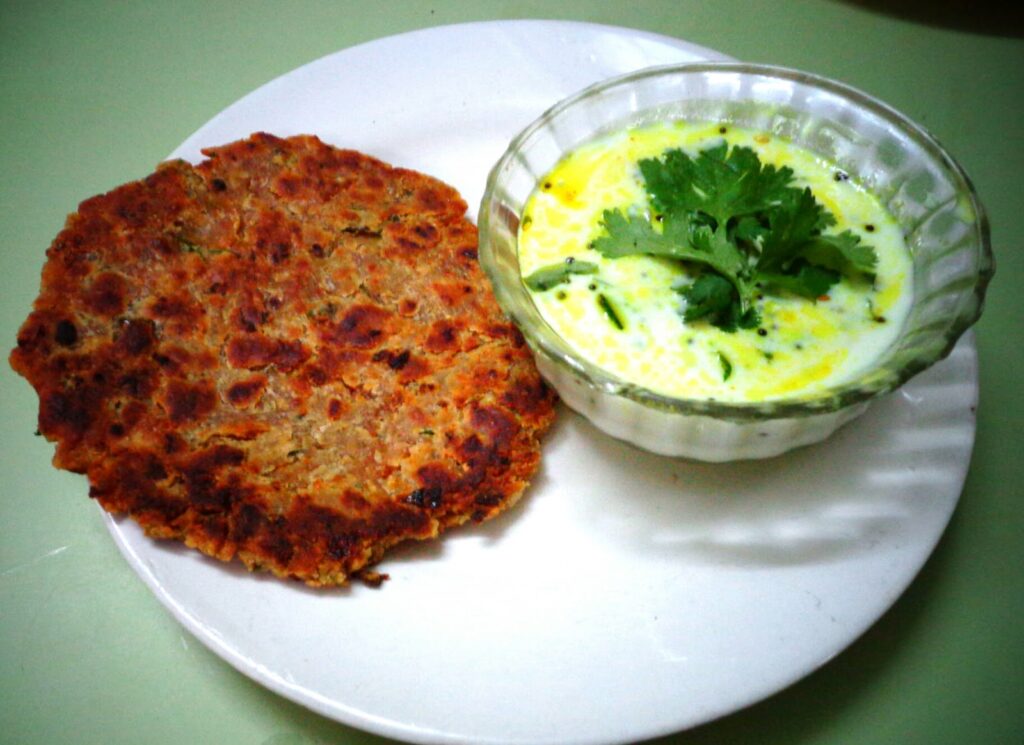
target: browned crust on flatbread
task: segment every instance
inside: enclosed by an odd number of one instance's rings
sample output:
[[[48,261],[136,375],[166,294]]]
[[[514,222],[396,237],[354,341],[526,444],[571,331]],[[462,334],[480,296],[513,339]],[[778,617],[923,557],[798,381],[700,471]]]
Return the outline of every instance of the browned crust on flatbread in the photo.
[[[88,475],[91,494],[107,511],[130,514],[151,536],[181,540],[207,554],[319,585],[339,584],[378,560],[387,548],[402,540],[434,537],[447,526],[490,518],[516,501],[539,464],[539,438],[552,421],[554,397],[539,377],[520,335],[501,315],[477,262],[477,233],[456,190],[432,178],[303,136],[284,139],[259,133],[243,141],[203,151],[209,158],[196,167],[182,161],[164,162],[153,175],[83,202],[47,252],[40,293],[9,360],[40,394],[39,431],[56,444],[55,466]]]

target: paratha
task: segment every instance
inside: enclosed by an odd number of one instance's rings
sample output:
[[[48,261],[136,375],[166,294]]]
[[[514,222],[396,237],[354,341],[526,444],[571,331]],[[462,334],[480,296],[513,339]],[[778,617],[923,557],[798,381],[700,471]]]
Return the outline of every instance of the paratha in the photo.
[[[541,437],[554,417],[554,396],[541,380],[519,332],[502,316],[477,261],[477,235],[458,192],[434,178],[305,136],[280,138],[263,133],[203,152],[207,159],[195,166],[180,160],[163,162],[152,175],[82,202],[48,250],[39,294],[9,360],[40,395],[39,432],[56,444],[54,466],[89,476],[90,494],[109,512],[130,514],[152,537],[179,540],[219,560],[233,559],[317,586],[343,584],[352,576],[377,577],[369,568],[400,540],[433,538],[449,526],[491,518],[517,501],[539,464]]]

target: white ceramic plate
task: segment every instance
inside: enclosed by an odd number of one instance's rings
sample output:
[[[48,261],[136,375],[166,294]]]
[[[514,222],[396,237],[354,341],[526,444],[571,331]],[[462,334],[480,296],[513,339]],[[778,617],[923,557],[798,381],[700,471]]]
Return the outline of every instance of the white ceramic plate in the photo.
[[[130,520],[110,520],[110,530],[130,563],[183,625],[238,670],[294,701],[350,725],[408,741],[482,743],[587,743],[633,741],[685,728],[741,708],[803,677],[847,646],[895,601],[931,553],[958,500],[973,444],[977,381],[975,344],[968,335],[953,355],[824,444],[767,462],[709,465],[656,457],[615,442],[564,409],[546,442],[542,469],[521,505],[489,524],[458,530],[440,541],[398,549],[380,567],[392,577],[383,588],[315,591],[220,564],[177,546],[149,541]],[[635,31],[574,23],[508,22],[444,27],[388,38],[337,53],[287,74],[243,98],[190,137],[173,155],[196,160],[201,146],[222,144],[260,129],[282,135],[306,133],[438,176],[457,187],[476,210],[489,168],[515,133],[560,98],[596,80],[654,64],[723,57],[686,43]]]

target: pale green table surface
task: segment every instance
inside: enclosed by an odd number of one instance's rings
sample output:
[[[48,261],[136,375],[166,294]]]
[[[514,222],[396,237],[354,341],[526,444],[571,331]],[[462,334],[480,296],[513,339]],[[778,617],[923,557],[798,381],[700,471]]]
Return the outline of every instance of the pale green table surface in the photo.
[[[876,11],[877,5],[816,0],[679,0],[619,2],[371,2],[293,2],[43,3],[2,1],[0,11],[0,339],[7,350],[35,295],[45,248],[79,200],[145,174],[210,117],[259,85],[306,62],[358,43],[413,29],[469,20],[528,18],[576,19],[646,29],[714,48],[740,59],[793,66],[841,79],[888,102],[928,127],[966,167],[990,213],[998,270],[977,335],[982,376],[977,443],[961,504],[930,562],[894,608],[838,658],[800,683],[745,711],[663,741],[672,743],[899,744],[1024,743],[1024,469],[1021,464],[1024,279],[1024,55],[1020,18],[995,18],[973,3],[951,3],[898,17]],[[37,404],[27,385],[4,364],[0,366],[3,442],[0,469],[0,743],[367,743],[384,741],[320,717],[257,686],[209,652],[172,619],[118,554],[80,477],[60,473],[58,494],[40,490],[35,475],[48,469],[53,447],[33,435]],[[973,7],[962,15],[948,12],[957,5]]]

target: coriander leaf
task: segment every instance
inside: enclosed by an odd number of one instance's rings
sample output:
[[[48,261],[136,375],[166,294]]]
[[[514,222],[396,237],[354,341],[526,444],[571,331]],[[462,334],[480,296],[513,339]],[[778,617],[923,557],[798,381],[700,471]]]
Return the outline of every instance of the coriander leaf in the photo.
[[[769,209],[785,198],[794,174],[788,167],[777,169],[772,165],[763,166],[754,150],[744,147],[730,147],[724,142],[719,145],[702,150],[694,159],[680,149],[669,149],[661,159],[642,159],[639,164],[652,205],[657,211],[665,213],[677,211],[702,212],[715,219],[718,227],[724,227],[729,219]]]
[[[571,274],[596,274],[599,267],[594,263],[583,261],[574,261],[572,262],[562,262],[545,266],[530,274],[524,281],[528,288],[535,291],[545,291],[559,284],[568,282]]]
[[[874,273],[877,263],[877,256],[873,247],[860,244],[860,237],[847,230],[839,234],[824,234],[815,236],[801,248],[800,255],[810,263],[844,273],[859,272],[870,275]]]
[[[811,232],[817,234],[836,224],[836,219],[826,207],[817,201],[809,187],[802,189],[791,189],[787,197],[780,202],[779,208],[783,209],[811,211],[811,206],[817,217]]]
[[[827,224],[829,220],[834,220],[815,199],[808,187],[795,196],[788,198],[769,213],[769,230],[763,237],[760,256],[757,262],[758,270],[765,272],[777,272],[785,270],[788,266],[799,254],[800,248]]]
[[[706,263],[710,259],[699,251],[712,252],[709,246],[694,246],[690,236],[695,227],[686,216],[664,215],[660,233],[646,217],[625,214],[620,210],[604,210],[602,223],[605,233],[594,240],[592,247],[607,258],[618,258],[629,255],[648,255]]]
[[[716,316],[726,311],[732,303],[738,300],[734,286],[726,279],[718,274],[712,273],[704,273],[681,293],[686,301],[686,307],[684,313],[684,320],[689,321],[697,320],[709,315]]]
[[[740,328],[745,329],[750,329],[757,328],[761,323],[761,317],[755,308],[751,307],[741,314],[735,319],[735,325]]]
[[[835,224],[835,218],[814,197],[808,187],[794,199],[785,201],[769,213],[769,230],[762,236],[761,253],[756,266],[763,274],[784,271],[797,259],[801,258],[811,264],[842,273],[859,272],[872,275],[877,263],[877,256],[872,246],[860,245],[860,238],[848,230],[838,234],[825,234],[820,231]]]
[[[748,262],[745,256],[728,237],[726,230],[720,229],[713,231],[704,225],[693,228],[690,234],[690,244],[698,253],[689,258],[706,263],[735,282],[738,275],[747,268]],[[743,292],[745,288],[737,287],[738,291]]]
[[[742,217],[735,221],[730,234],[730,239],[737,242],[745,242],[749,244],[758,244],[769,231],[768,227],[763,224],[760,220],[753,216],[748,215]]]
[[[648,219],[640,216],[628,216],[620,210],[604,210],[602,224],[607,234],[598,237],[591,246],[605,257],[616,258],[629,255],[644,254],[667,256],[674,256],[678,248],[671,235],[667,236],[656,231]]]
[[[703,274],[691,285],[680,291],[687,303],[684,313],[684,319],[688,322],[704,319],[724,331],[732,332],[739,328],[755,328],[761,320],[755,308],[743,309],[735,286],[719,274],[709,272]]]
[[[725,230],[713,230],[706,225],[689,221],[686,216],[673,213],[665,214],[662,225],[663,230],[659,233],[647,218],[636,216],[630,217],[617,210],[606,210],[602,221],[607,234],[595,239],[593,248],[606,257],[617,258],[628,255],[644,254],[689,261],[710,267],[735,285],[740,298],[749,293],[740,276],[746,270],[747,260],[734,243],[729,240]]]
[[[840,276],[837,272],[801,261],[798,270],[794,273],[782,273],[758,272],[755,277],[760,281],[765,282],[803,297],[815,300],[828,293],[831,287],[839,281]]]

